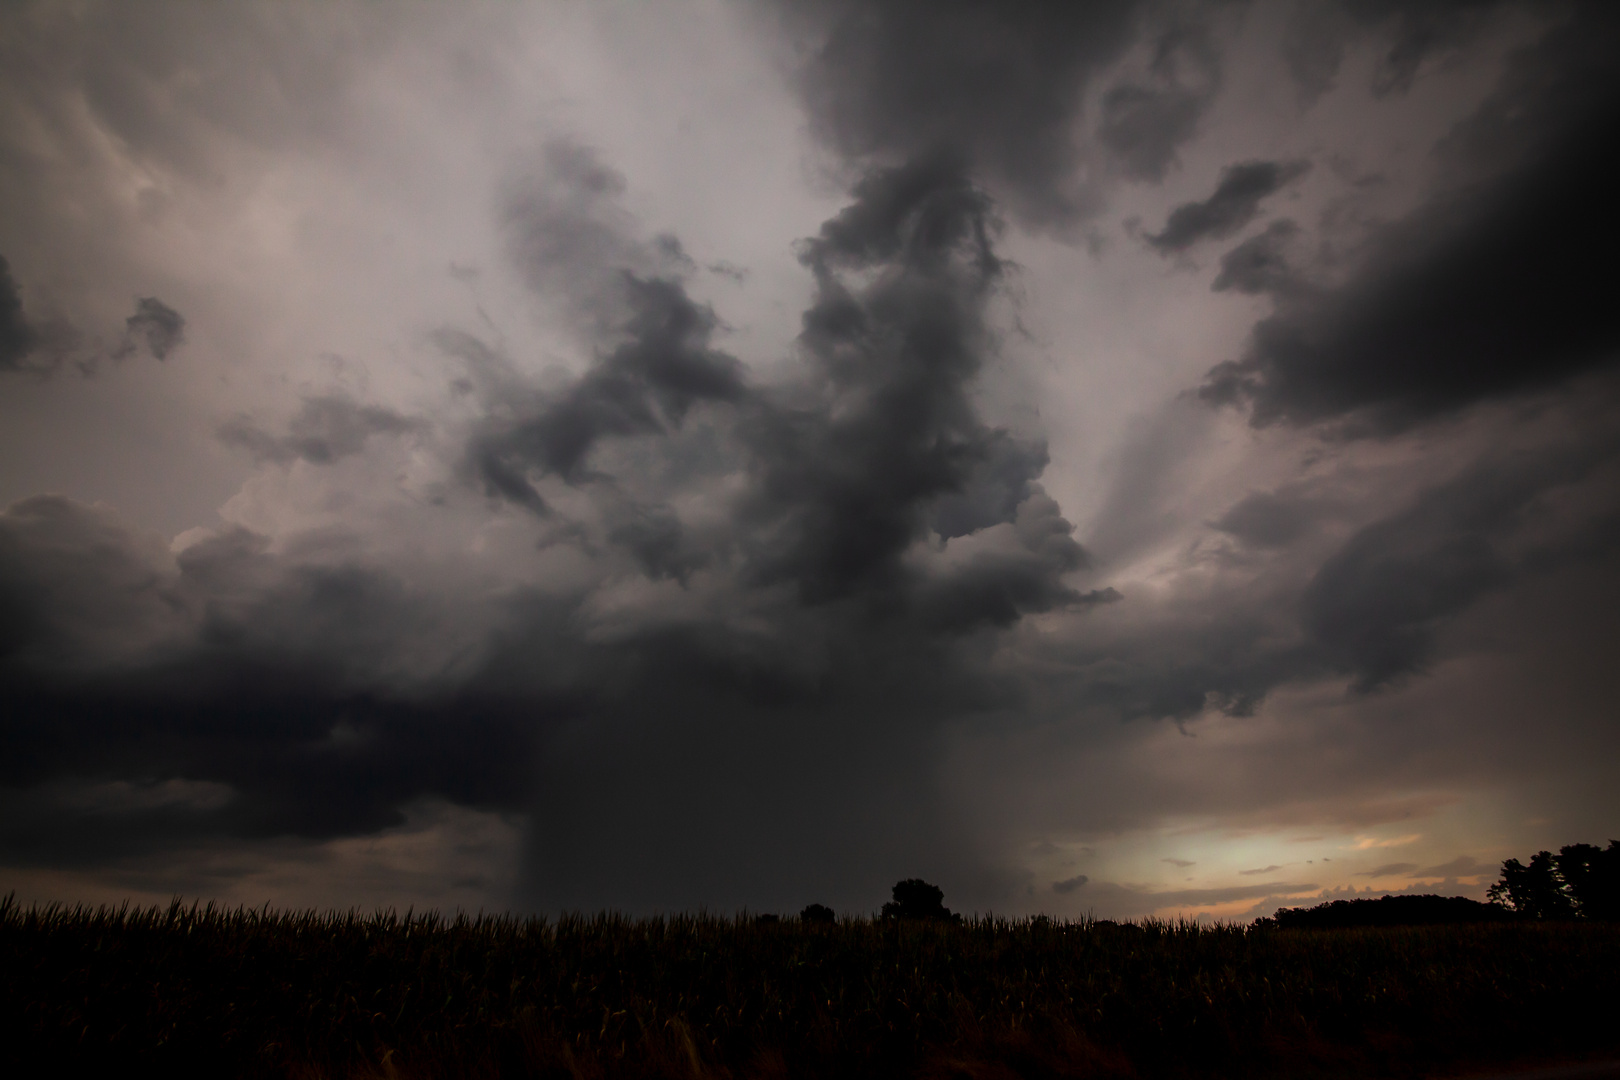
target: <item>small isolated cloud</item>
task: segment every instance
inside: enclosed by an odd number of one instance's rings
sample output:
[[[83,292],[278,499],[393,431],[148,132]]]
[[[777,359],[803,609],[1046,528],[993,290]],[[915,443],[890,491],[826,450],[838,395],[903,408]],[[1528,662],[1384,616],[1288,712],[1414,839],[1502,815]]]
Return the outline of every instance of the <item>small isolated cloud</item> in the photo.
[[[1068,894],[1087,884],[1089,880],[1087,875],[1082,874],[1052,883],[1053,891],[1059,894]]]
[[[1418,864],[1407,862],[1398,862],[1383,865],[1367,871],[1359,872],[1358,876],[1377,877],[1404,875],[1416,870]]]
[[[186,321],[179,312],[154,297],[137,298],[135,313],[126,319],[123,343],[112,353],[113,359],[123,359],[134,354],[142,344],[155,359],[163,360],[184,342]]]
[[[1274,864],[1259,868],[1239,871],[1240,876],[1252,876],[1269,873],[1273,872],[1282,868],[1280,865]]]
[[[1186,868],[1195,865],[1193,861],[1176,858],[1167,858],[1160,859],[1161,861],[1175,866],[1179,868]]]

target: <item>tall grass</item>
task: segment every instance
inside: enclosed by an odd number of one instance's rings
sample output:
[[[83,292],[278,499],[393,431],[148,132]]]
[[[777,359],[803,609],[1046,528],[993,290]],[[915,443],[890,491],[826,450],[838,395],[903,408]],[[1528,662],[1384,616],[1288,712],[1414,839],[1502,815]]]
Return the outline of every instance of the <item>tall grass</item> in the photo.
[[[116,1075],[135,1067],[221,1076],[876,1077],[1413,1075],[1455,1065],[1572,1055],[1620,1047],[1620,926],[1523,924],[1319,931],[983,918],[956,924],[848,920],[825,926],[700,915],[642,919],[603,914],[556,919],[224,910],[211,907],[28,909],[0,902],[0,1061]]]

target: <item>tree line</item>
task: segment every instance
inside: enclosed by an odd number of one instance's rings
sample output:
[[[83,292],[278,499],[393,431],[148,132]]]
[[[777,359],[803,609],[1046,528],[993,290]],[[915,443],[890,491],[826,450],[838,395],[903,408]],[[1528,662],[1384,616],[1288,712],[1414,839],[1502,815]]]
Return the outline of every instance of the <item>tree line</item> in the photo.
[[[1540,920],[1584,920],[1620,921],[1620,841],[1611,840],[1606,849],[1589,844],[1564,845],[1557,854],[1544,850],[1533,855],[1527,865],[1514,858],[1503,862],[1500,879],[1486,891],[1491,902],[1523,917]]]

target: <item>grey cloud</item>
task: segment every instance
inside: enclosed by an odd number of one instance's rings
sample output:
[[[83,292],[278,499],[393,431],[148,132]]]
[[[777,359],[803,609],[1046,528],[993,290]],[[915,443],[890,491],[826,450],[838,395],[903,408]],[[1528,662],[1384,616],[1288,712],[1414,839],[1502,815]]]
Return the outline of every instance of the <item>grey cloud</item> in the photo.
[[[1489,874],[1494,875],[1497,871],[1497,866],[1489,864],[1481,864],[1471,856],[1462,855],[1448,862],[1420,869],[1414,869],[1413,876],[1420,877],[1432,877],[1453,878]]]
[[[1214,292],[1231,290],[1250,295],[1281,292],[1294,287],[1299,279],[1287,259],[1286,248],[1301,230],[1290,218],[1270,223],[1264,231],[1242,242],[1222,256],[1219,274],[1211,285]]]
[[[22,368],[37,344],[38,335],[25,317],[20,290],[4,257],[0,255],[0,370],[17,370]]]
[[[1052,888],[1055,893],[1065,895],[1073,892],[1088,883],[1089,879],[1087,875],[1082,874],[1052,883]]]
[[[1284,56],[1289,70],[1306,102],[1312,102],[1334,84],[1347,45],[1359,38],[1374,37],[1383,42],[1383,54],[1374,70],[1371,87],[1377,96],[1409,91],[1420,64],[1427,58],[1467,43],[1477,34],[1490,10],[1503,6],[1499,0],[1457,0],[1414,5],[1392,0],[1346,0],[1340,3],[1310,1],[1294,5],[1284,38]]]
[[[684,585],[690,574],[710,564],[713,554],[694,545],[677,516],[664,507],[638,507],[631,510],[627,520],[614,526],[609,533],[609,540],[631,552],[645,574],[653,580],[673,579]]]
[[[1141,181],[1161,181],[1176,159],[1178,147],[1192,136],[1221,83],[1220,60],[1206,31],[1199,27],[1175,28],[1159,36],[1146,80],[1115,85],[1102,94],[1098,140],[1115,154],[1126,177]]]
[[[1280,491],[1251,493],[1210,524],[1215,528],[1255,547],[1268,548],[1286,547],[1307,533],[1321,514],[1320,500],[1305,495]]]
[[[82,350],[80,332],[59,316],[40,323],[30,319],[24,309],[21,290],[4,257],[0,255],[0,371],[28,371],[40,375],[51,375],[63,361],[78,352],[75,366],[82,375],[93,376],[103,358],[123,360],[143,349],[156,359],[163,360],[184,342],[185,320],[180,313],[154,297],[137,298],[134,313],[126,319],[119,345],[107,352]]]
[[[1214,193],[1202,201],[1183,204],[1171,212],[1162,231],[1147,237],[1149,243],[1162,254],[1180,252],[1203,240],[1225,238],[1238,232],[1257,216],[1261,201],[1308,172],[1309,162],[1252,161],[1223,168]],[[1223,260],[1223,276],[1228,269]]]
[[[123,343],[111,354],[117,360],[133,355],[142,345],[155,359],[163,360],[184,341],[185,320],[179,312],[153,297],[137,298],[135,313],[126,319]]]
[[[1194,861],[1168,857],[1159,860],[1183,869],[1196,865]]]
[[[1608,135],[1620,113],[1620,88],[1609,60],[1620,37],[1620,21],[1605,7],[1590,6],[1515,58],[1495,95],[1451,137],[1444,160],[1476,177],[1373,235],[1357,272],[1341,287],[1280,295],[1277,312],[1256,326],[1244,357],[1215,366],[1201,392],[1209,401],[1248,403],[1255,426],[1359,416],[1367,431],[1393,431],[1484,399],[1535,391],[1620,357],[1620,331],[1608,312],[1606,259],[1620,239],[1620,214],[1603,178],[1615,172],[1617,150]]]
[[[380,406],[363,405],[343,395],[326,395],[305,399],[299,411],[290,422],[285,435],[272,435],[244,416],[234,417],[219,428],[218,437],[224,444],[245,449],[262,461],[285,463],[298,459],[322,465],[360,453],[370,438],[377,435],[408,435],[425,433],[430,425],[422,418],[405,416]]]
[[[712,309],[691,299],[678,275],[688,262],[673,236],[642,244],[630,234],[634,226],[619,204],[625,181],[586,149],[570,143],[552,143],[540,174],[510,198],[506,215],[514,258],[537,294],[564,299],[574,313],[582,315],[605,348],[588,373],[565,390],[494,411],[470,447],[469,458],[488,491],[543,513],[546,507],[530,476],[556,475],[573,485],[592,480],[588,457],[604,439],[663,434],[680,426],[694,406],[705,402],[737,404],[749,396],[738,360],[710,346],[719,323]],[[481,345],[441,333],[440,346],[467,359],[469,349],[484,351],[473,363],[475,375],[511,378]]]
[[[1408,862],[1398,862],[1383,865],[1368,871],[1359,872],[1357,876],[1380,877],[1407,874],[1417,869],[1417,864]]]
[[[1620,530],[1614,507],[1594,502],[1587,518],[1567,523],[1560,536],[1533,539],[1538,509],[1549,492],[1576,487],[1615,458],[1614,439],[1580,442],[1503,460],[1484,459],[1456,478],[1425,492],[1414,506],[1362,528],[1320,566],[1302,596],[1304,623],[1337,663],[1355,673],[1357,686],[1366,690],[1422,669],[1431,657],[1435,628],[1487,595],[1552,567],[1596,557]]]
[[[546,258],[580,258],[593,285],[562,297],[583,309],[591,366],[564,386],[540,390],[496,350],[463,333],[443,330],[432,338],[465,372],[467,479],[507,502],[538,509],[542,478],[575,484],[594,513],[575,521],[552,509],[554,544],[572,545],[592,571],[559,589],[470,593],[392,569],[356,538],[322,533],[277,540],[229,529],[181,551],[105,561],[133,541],[94,542],[82,508],[52,504],[65,529],[60,539],[0,549],[9,658],[0,662],[8,805],[35,821],[65,781],[214,784],[234,794],[216,805],[140,810],[149,827],[95,831],[98,815],[65,815],[49,848],[12,838],[23,861],[283,834],[317,839],[386,829],[419,797],[530,815],[524,902],[542,906],[694,907],[744,895],[784,907],[832,884],[846,907],[880,894],[901,861],[947,884],[963,873],[932,775],[946,724],[1004,701],[1009,690],[985,670],[986,636],[1031,612],[1104,605],[1119,594],[1066,582],[1087,560],[1056,503],[1038,487],[1045,447],[980,419],[973,390],[995,341],[985,315],[1002,277],[989,198],[947,160],[927,159],[868,177],[849,206],[800,249],[817,288],[797,346],[798,374],[777,386],[748,385],[739,363],[709,346],[718,320],[673,278],[597,263],[601,258],[672,259],[626,234],[608,243],[549,249]],[[416,433],[419,421],[337,396],[309,399],[283,433],[236,421],[221,436],[267,460],[327,461],[363,451],[369,438]],[[631,591],[671,582],[693,600],[672,622],[661,608],[596,631],[594,572]],[[113,667],[79,639],[132,595],[136,625],[161,625],[148,650]],[[78,665],[71,682],[42,663],[45,642]],[[51,629],[71,591],[86,614],[70,627]],[[633,230],[612,209],[585,199],[579,212]],[[151,585],[131,591],[127,566],[146,569]],[[63,562],[62,550],[102,552],[89,562]],[[566,268],[551,268],[531,281],[546,290]],[[707,509],[701,528],[686,518],[694,498]],[[535,222],[529,214],[507,223],[521,234]]]
[[[1278,865],[1274,864],[1265,867],[1239,871],[1240,876],[1256,876],[1273,872],[1282,868]]]
[[[54,805],[62,782],[158,787],[165,791],[233,793],[230,797],[149,799],[123,811],[100,803],[56,816],[50,832],[59,841],[43,847],[7,831],[25,862],[61,865],[117,846],[190,843],[204,836],[342,835],[394,825],[404,801],[431,792],[471,806],[517,808],[527,783],[534,725],[547,714],[544,695],[531,695],[519,709],[480,689],[423,690],[457,651],[459,633],[446,636],[433,600],[389,573],[352,560],[270,553],[263,539],[238,530],[195,545],[174,558],[160,540],[140,537],[107,514],[58,498],[38,497],[0,513],[0,616],[7,648],[0,660],[7,752],[0,776],[6,803],[26,820]]]
[[[1022,219],[1038,224],[1071,222],[1093,210],[1096,198],[1077,175],[1086,156],[1073,131],[1098,70],[1122,55],[1140,31],[1141,9],[1134,3],[987,3],[970,0],[935,3],[907,0],[868,3],[830,0],[791,7],[786,22],[795,35],[814,42],[799,79],[816,134],[853,162],[890,164],[925,153],[949,152],[1000,195]],[[1170,34],[1159,46],[1150,84],[1110,90],[1104,139],[1122,157],[1132,175],[1149,173],[1170,155],[1200,109],[1202,98],[1188,99],[1181,81],[1192,42]]]

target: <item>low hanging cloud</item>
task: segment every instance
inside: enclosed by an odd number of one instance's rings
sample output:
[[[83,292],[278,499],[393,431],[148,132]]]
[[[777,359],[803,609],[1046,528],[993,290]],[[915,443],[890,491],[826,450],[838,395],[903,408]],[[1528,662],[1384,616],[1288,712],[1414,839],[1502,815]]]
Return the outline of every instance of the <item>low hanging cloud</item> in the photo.
[[[1148,243],[1162,255],[1179,253],[1202,241],[1232,236],[1251,222],[1258,215],[1261,202],[1308,172],[1311,165],[1304,161],[1252,161],[1223,168],[1214,193],[1202,201],[1183,204],[1171,212],[1162,231],[1147,237]],[[1228,271],[1223,262],[1223,275]]]

